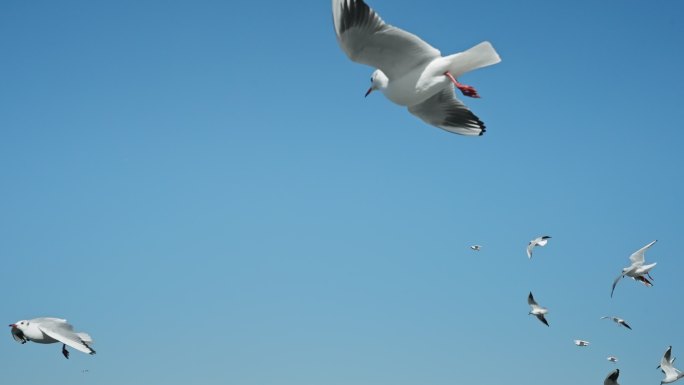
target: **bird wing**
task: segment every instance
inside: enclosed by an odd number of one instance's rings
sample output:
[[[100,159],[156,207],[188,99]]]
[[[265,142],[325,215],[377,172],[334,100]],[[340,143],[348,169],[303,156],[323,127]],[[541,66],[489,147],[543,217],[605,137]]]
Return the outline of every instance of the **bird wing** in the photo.
[[[615,288],[619,281],[623,278],[625,273],[623,272],[615,279],[612,285],[611,294],[611,298],[612,298]]]
[[[533,307],[537,307],[539,306],[537,302],[535,300],[532,293],[530,292],[528,296],[528,297],[527,301],[529,305]]]
[[[381,70],[391,79],[397,78],[418,66],[441,56],[441,52],[415,35],[387,24],[381,19],[379,15],[362,0],[333,0],[332,5],[334,26],[338,42],[343,50],[352,61],[368,65]]]
[[[43,321],[38,323],[39,329],[48,336],[69,346],[82,352],[89,354],[95,354],[95,351],[91,348],[82,340],[78,334],[73,331],[73,326],[69,324],[64,320],[57,320],[65,322],[59,322],[49,319],[44,319]]]
[[[605,380],[604,381],[604,385],[618,385],[617,380],[619,376],[619,369],[615,369],[613,372],[609,373]]]
[[[658,241],[656,239],[645,246],[633,253],[629,258],[632,263],[632,264],[636,264],[640,265],[644,263],[645,258],[645,251],[649,248],[655,243]]]
[[[26,342],[26,338],[23,333],[19,328],[15,327],[11,327],[11,333],[14,340],[21,343],[25,343]]]
[[[672,368],[671,356],[671,352],[672,346],[669,346],[662,358],[660,363],[660,367],[664,370],[668,367]]]
[[[618,323],[629,329],[632,330],[632,329],[623,319],[622,322],[620,322]]]
[[[408,107],[409,112],[418,117],[425,122],[429,124],[453,133],[470,136],[478,136],[483,134],[486,130],[485,124],[460,101],[454,95],[453,87],[448,87],[432,96],[421,103]]]
[[[549,324],[544,315],[542,314],[537,314],[536,317],[543,323],[544,323],[548,328]]]
[[[528,258],[531,258],[533,249],[536,245],[537,244],[533,241],[531,241],[528,243],[527,250],[526,249]]]

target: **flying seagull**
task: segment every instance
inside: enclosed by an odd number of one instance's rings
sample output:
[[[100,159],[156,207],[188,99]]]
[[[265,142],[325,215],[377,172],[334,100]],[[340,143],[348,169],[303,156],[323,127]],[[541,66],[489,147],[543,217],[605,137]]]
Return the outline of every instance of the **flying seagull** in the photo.
[[[618,317],[610,316],[604,316],[600,318],[603,319],[610,319],[615,322],[618,326],[623,326],[631,330],[632,328],[627,324],[625,320]]]
[[[551,237],[549,236],[541,236],[534,239],[529,242],[527,248],[527,252],[528,258],[530,258],[531,260],[532,255],[532,251],[534,247],[538,246],[542,247],[546,245]]]
[[[68,360],[69,356],[69,352],[66,348],[67,345],[82,352],[93,355],[97,352],[89,346],[94,342],[88,334],[80,332],[74,332],[73,327],[66,320],[57,318],[42,317],[29,320],[23,320],[10,324],[12,337],[18,342],[23,344],[29,341],[44,344],[56,343],[59,342],[63,344],[62,349],[62,353]]]
[[[586,346],[590,345],[590,343],[589,341],[581,340],[574,340],[575,345],[582,347],[586,347]]]
[[[501,59],[490,43],[485,41],[463,52],[442,57],[441,52],[413,34],[385,23],[376,12],[361,0],[332,0],[333,19],[337,40],[341,48],[352,61],[376,68],[371,77],[371,85],[365,96],[378,89],[394,103],[408,107],[409,112],[429,124],[457,134],[475,136],[485,133],[485,124],[455,97],[453,85],[466,96],[478,98],[478,93],[473,87],[458,83],[457,78],[469,71],[498,63]]]
[[[615,370],[608,374],[608,375],[604,381],[604,385],[620,385],[617,381],[620,371],[619,369],[615,369]]]
[[[673,367],[672,362],[671,354],[672,346],[669,346],[663,356],[661,360],[660,367],[662,371],[665,375],[665,378],[661,381],[661,385],[674,382],[684,377],[684,373],[677,369]]]
[[[609,356],[608,355],[607,360],[613,363],[616,363],[618,360],[618,358],[614,356]]]
[[[655,240],[633,253],[629,258],[631,262],[630,266],[623,268],[621,274],[614,280],[611,291],[611,297],[612,297],[616,286],[620,280],[626,276],[628,276],[643,283],[647,286],[652,286],[652,282],[647,279],[645,275],[652,279],[649,272],[655,267],[656,263],[645,265],[645,251],[653,245],[658,240]]]
[[[473,245],[469,247],[471,248],[469,249],[472,249],[474,251],[480,251],[481,249],[481,245]]]
[[[550,326],[544,315],[548,313],[548,309],[540,306],[538,304],[534,299],[532,292],[530,292],[527,300],[532,310],[527,314],[536,316],[539,320],[547,326]]]

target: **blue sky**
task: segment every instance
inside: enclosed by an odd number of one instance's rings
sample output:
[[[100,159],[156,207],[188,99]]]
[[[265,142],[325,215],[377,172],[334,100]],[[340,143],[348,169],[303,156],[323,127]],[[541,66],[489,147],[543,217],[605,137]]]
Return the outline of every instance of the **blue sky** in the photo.
[[[349,61],[339,48],[333,34],[330,1],[232,3],[219,1],[5,2],[0,6],[0,169],[1,288],[6,293],[1,313],[5,323],[41,316],[63,317],[94,337],[98,354],[92,357],[75,352],[65,361],[56,345],[15,344],[8,331],[0,346],[2,384],[144,384],[339,385],[494,383],[560,384],[599,383],[615,366],[621,369],[620,384],[658,383],[662,375],[655,368],[666,347],[672,344],[674,357],[684,355],[679,299],[682,293],[680,243],[683,213],[682,159],[684,7],[679,1],[476,2],[375,0],[368,3],[388,22],[417,34],[446,54],[461,51],[486,39],[492,42],[504,61],[461,78],[484,97],[464,101],[487,124],[488,132],[479,139],[454,135],[426,125],[378,93],[363,99],[372,69]],[[633,252],[656,238],[645,258],[657,262],[652,289],[625,279],[610,299],[610,284]],[[527,314],[526,296],[531,289],[540,303],[550,308],[549,329]],[[529,261],[524,252],[528,240],[546,233],[554,238]],[[609,313],[624,317],[635,330],[622,329],[598,318]],[[581,350],[571,343],[577,337],[593,342]],[[474,242],[484,246],[478,254],[467,249]],[[620,357],[617,366],[604,360],[610,354]]]

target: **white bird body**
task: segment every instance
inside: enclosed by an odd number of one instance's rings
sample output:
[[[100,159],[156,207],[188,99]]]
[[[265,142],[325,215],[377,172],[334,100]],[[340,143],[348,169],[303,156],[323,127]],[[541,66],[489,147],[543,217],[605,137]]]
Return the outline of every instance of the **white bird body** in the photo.
[[[540,306],[535,300],[531,291],[528,296],[528,303],[532,310],[527,314],[536,316],[539,320],[547,326],[549,326],[548,322],[544,316],[549,312],[547,308]]]
[[[532,255],[533,248],[537,246],[543,247],[547,245],[548,241],[551,237],[549,236],[541,236],[534,239],[529,242],[526,250],[527,252],[528,258],[531,259]]]
[[[73,327],[65,319],[44,317],[27,320],[22,320],[10,325],[12,336],[16,341],[21,343],[32,342],[43,344],[62,343],[87,354],[95,354],[95,351],[88,345],[93,343],[92,338],[86,333],[78,332],[74,332]],[[63,353],[67,359],[69,354],[63,346]]]
[[[630,277],[643,283],[647,286],[652,286],[652,282],[648,280],[645,276],[650,276],[650,271],[655,267],[657,263],[645,264],[645,251],[658,241],[655,240],[633,253],[630,257],[631,265],[622,269],[621,273],[613,282],[611,293],[612,298],[616,286],[620,280],[626,276]]]
[[[616,363],[618,360],[618,358],[614,356],[609,356],[608,355],[607,360],[613,363]]]
[[[660,367],[664,374],[665,374],[665,378],[661,381],[661,385],[671,383],[681,379],[684,375],[679,369],[675,368],[672,363],[671,352],[672,346],[669,346],[663,356],[661,360]]]
[[[575,345],[582,347],[585,347],[590,345],[590,343],[589,341],[581,340],[574,340]]]
[[[408,107],[409,111],[427,123],[448,131],[464,135],[481,135],[485,130],[484,124],[461,102],[454,95],[454,85],[462,91],[466,96],[479,97],[474,88],[460,84],[455,78],[469,71],[498,63],[501,59],[489,42],[483,42],[465,51],[443,57],[441,52],[413,34],[385,23],[363,0],[332,0],[333,22],[339,45],[351,60],[363,64],[376,68],[371,77],[371,86],[366,96],[374,90],[379,90],[391,101],[399,105]]]
[[[473,245],[469,247],[474,251],[480,251],[481,249],[481,245]]]

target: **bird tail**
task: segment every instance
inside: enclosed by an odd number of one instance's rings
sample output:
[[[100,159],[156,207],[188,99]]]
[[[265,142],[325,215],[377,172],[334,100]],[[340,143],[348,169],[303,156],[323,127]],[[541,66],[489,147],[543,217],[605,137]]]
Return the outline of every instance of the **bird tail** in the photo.
[[[447,56],[449,72],[456,78],[465,73],[480,68],[499,63],[501,59],[489,41],[485,41],[465,51]]]

